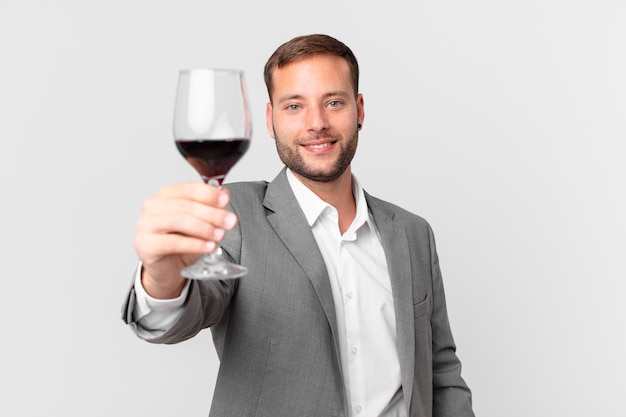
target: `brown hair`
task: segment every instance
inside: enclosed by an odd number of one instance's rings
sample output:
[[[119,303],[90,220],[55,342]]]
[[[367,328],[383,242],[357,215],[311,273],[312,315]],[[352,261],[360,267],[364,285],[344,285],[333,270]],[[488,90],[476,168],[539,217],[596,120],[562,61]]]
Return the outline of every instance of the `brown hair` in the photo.
[[[315,55],[326,55],[337,56],[345,59],[350,68],[355,97],[358,93],[359,69],[357,60],[352,51],[345,44],[334,38],[327,35],[319,34],[313,34],[311,35],[299,36],[281,45],[271,56],[266,63],[264,71],[264,78],[270,100],[271,102],[273,89],[272,78],[275,69],[283,67],[298,60]]]

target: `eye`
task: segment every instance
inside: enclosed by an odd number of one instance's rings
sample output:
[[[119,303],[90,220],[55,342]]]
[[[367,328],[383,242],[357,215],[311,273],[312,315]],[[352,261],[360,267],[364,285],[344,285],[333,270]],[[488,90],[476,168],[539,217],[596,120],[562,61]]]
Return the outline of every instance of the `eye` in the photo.
[[[335,107],[339,107],[341,104],[341,102],[337,100],[333,100],[328,103],[328,106],[333,108]]]
[[[287,110],[291,111],[295,111],[299,109],[300,107],[299,105],[295,104],[290,104],[287,106]]]

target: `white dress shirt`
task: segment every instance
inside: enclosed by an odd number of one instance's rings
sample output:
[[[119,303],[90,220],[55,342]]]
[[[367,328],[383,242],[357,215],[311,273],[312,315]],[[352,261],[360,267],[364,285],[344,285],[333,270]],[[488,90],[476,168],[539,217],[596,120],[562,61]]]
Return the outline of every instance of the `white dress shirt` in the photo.
[[[337,211],[300,182],[288,169],[287,176],[291,187],[305,215],[322,254],[329,275],[337,318],[340,352],[346,392],[351,405],[351,412],[353,417],[406,417],[406,407],[402,397],[400,367],[396,344],[395,311],[386,259],[378,233],[370,216],[363,191],[357,180],[353,176],[353,191],[356,202],[356,215],[352,223],[342,236],[339,231]],[[183,312],[188,285],[178,299],[168,300],[158,300],[151,297],[144,291],[138,272],[135,283],[137,302],[135,314],[144,336],[155,337],[167,331]]]
[[[402,399],[400,367],[396,344],[395,314],[389,274],[384,251],[374,223],[370,217],[363,190],[355,177],[353,177],[353,192],[356,202],[356,216],[347,230],[341,235],[339,230],[337,209],[322,200],[302,183],[288,169],[287,176],[291,187],[305,215],[322,254],[329,275],[336,311],[340,351],[344,378],[353,417],[374,416],[397,417],[406,416],[406,408]]]

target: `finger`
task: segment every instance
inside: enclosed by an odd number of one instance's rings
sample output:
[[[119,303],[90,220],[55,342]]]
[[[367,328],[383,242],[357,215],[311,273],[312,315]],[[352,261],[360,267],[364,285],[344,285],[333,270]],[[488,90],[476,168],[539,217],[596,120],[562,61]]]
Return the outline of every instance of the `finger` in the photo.
[[[226,189],[221,189],[199,182],[184,182],[186,183],[176,184],[162,188],[157,194],[156,198],[171,199],[179,199],[190,200],[216,207],[225,208],[230,200],[230,192]]]
[[[152,264],[167,256],[175,255],[202,254],[211,252],[217,247],[217,243],[210,241],[208,242],[204,240],[176,234],[166,234],[164,235],[137,235],[134,243],[137,253],[142,261],[147,264]]]
[[[163,227],[176,229],[176,221],[184,221],[189,222],[193,220],[186,217],[191,217],[199,221],[208,223],[217,228],[223,228],[227,230],[234,228],[237,223],[237,219],[234,214],[226,210],[219,208],[215,208],[192,200],[176,199],[162,199],[157,198],[145,201],[142,210],[142,218],[147,219],[162,217],[161,221],[168,220]]]
[[[146,216],[142,217],[138,220],[136,230],[138,235],[147,235],[145,236],[158,235],[175,234],[208,241],[219,241],[223,239],[225,233],[225,229],[202,219],[182,213],[167,213],[162,215]]]

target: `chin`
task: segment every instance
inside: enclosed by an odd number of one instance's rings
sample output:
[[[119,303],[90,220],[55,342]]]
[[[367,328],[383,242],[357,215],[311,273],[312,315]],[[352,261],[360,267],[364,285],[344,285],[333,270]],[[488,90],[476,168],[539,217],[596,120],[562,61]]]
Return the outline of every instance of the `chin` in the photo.
[[[311,180],[319,182],[331,182],[341,177],[345,170],[321,170],[305,169],[301,169],[301,167],[290,167],[290,169],[302,177]]]

